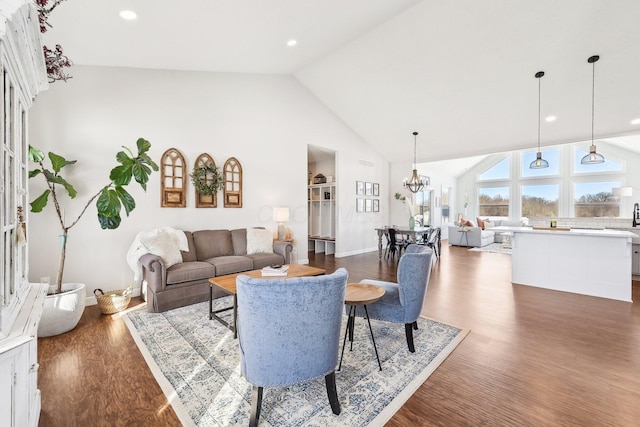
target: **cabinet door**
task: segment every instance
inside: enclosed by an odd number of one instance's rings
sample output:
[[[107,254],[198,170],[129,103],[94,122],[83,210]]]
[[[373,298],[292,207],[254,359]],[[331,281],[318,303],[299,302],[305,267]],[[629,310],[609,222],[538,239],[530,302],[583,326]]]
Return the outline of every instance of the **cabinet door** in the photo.
[[[636,275],[640,275],[640,245],[638,244],[633,244],[632,247],[632,273]]]
[[[7,354],[0,355],[0,426],[13,426],[13,414],[12,403],[14,399],[13,396],[13,389],[15,370],[13,365],[14,359]]]

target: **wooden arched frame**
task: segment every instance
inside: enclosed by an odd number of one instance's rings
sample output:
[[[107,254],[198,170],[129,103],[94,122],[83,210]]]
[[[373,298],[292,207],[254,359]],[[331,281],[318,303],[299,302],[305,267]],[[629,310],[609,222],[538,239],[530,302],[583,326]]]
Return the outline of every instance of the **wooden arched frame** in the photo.
[[[242,208],[242,167],[239,161],[234,156],[225,162],[223,170],[224,174],[224,208]]]
[[[186,163],[182,154],[176,148],[171,148],[163,153],[161,160],[161,207],[186,207]]]
[[[217,193],[211,195],[201,194],[196,190],[195,194],[196,202],[196,208],[217,208]],[[215,162],[211,156],[206,153],[201,153],[198,157],[195,162],[194,166],[197,167],[202,165],[211,164],[215,167],[216,166]],[[210,183],[213,179],[205,177],[205,182]]]

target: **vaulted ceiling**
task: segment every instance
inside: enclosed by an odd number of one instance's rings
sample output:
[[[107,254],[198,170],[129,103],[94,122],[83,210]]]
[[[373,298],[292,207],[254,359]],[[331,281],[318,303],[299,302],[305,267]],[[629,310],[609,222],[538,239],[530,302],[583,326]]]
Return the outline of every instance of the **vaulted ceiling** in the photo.
[[[413,158],[413,130],[418,131],[418,161],[449,159],[536,146],[537,142],[538,88],[537,71],[546,71],[541,83],[542,145],[591,140],[592,84],[595,89],[595,138],[640,134],[640,125],[630,121],[640,118],[640,0],[539,0],[533,1],[493,0],[321,0],[152,1],[127,0],[66,0],[54,11],[49,22],[54,26],[45,35],[45,44],[60,43],[75,64],[228,72],[292,74],[353,130],[392,162]],[[125,22],[117,14],[124,9],[136,11],[138,19]],[[595,54],[600,55],[593,80],[593,67],[586,59]],[[558,116],[552,123],[543,119],[550,115]],[[295,46],[286,46],[290,39],[298,40]],[[631,145],[640,144],[637,138],[629,140]]]

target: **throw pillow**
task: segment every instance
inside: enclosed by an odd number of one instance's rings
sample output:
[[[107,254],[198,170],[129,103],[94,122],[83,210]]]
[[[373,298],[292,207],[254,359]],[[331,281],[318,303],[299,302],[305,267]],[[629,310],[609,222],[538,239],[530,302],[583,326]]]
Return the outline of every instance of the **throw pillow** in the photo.
[[[247,254],[266,253],[273,253],[273,233],[269,230],[252,228],[247,230]]]
[[[479,218],[477,218],[477,222],[479,227],[483,230],[485,229],[485,225],[483,220]]]
[[[171,266],[182,262],[182,256],[179,248],[173,235],[165,231],[159,231],[159,232],[141,236],[141,242],[147,249],[150,253],[159,256],[163,261],[167,269]]]
[[[485,220],[484,223],[485,229],[495,228],[495,223],[487,220]]]

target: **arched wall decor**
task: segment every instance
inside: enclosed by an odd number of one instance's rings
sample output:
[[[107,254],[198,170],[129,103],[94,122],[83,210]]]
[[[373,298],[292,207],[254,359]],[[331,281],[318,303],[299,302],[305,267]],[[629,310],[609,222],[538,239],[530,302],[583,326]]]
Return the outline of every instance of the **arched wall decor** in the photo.
[[[224,208],[242,208],[242,167],[239,161],[234,156],[225,162],[223,170],[224,172]]]
[[[195,192],[196,204],[196,208],[217,208],[217,192],[211,195],[203,194],[197,191],[197,188]],[[195,162],[194,167],[202,166],[209,164],[215,168],[216,166],[215,162],[211,156],[207,153],[203,153],[198,156]],[[207,176],[202,177],[206,184],[210,184],[214,183],[215,177]]]
[[[163,153],[161,160],[161,207],[186,207],[186,163],[182,154],[176,148],[171,148]]]

